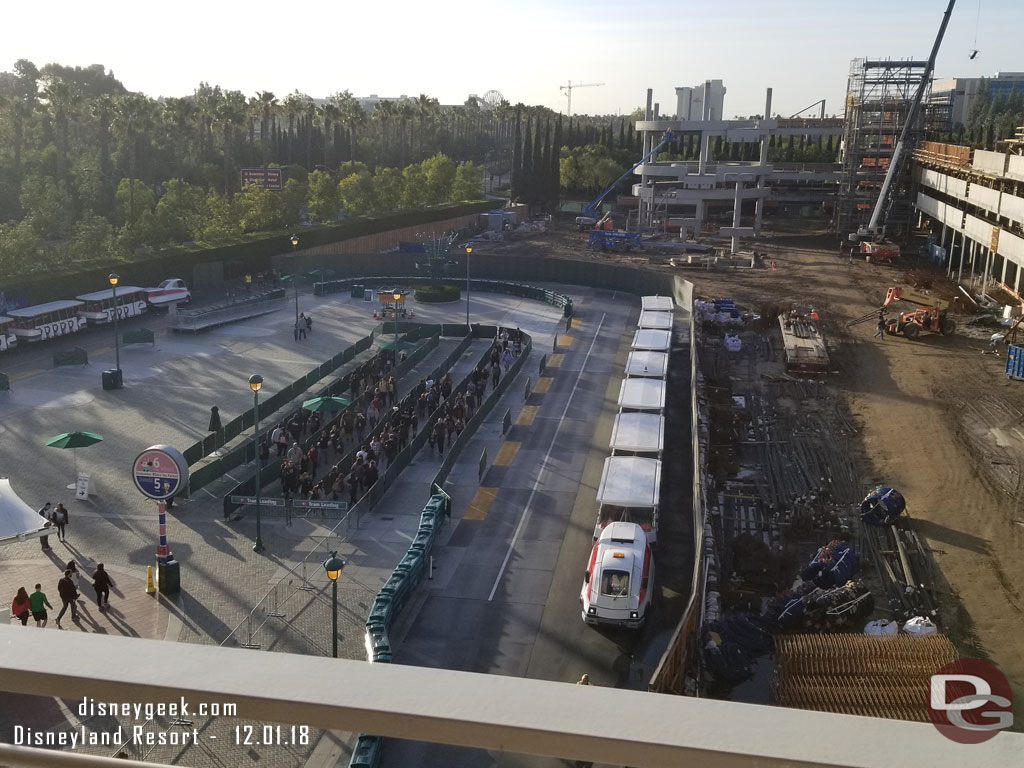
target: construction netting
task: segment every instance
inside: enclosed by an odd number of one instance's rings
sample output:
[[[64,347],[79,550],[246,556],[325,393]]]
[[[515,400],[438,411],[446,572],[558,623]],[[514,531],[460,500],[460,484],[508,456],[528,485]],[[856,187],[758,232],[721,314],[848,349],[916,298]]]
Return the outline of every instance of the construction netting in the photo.
[[[774,669],[771,683],[773,700],[781,706],[864,716],[927,722],[929,718],[927,707],[931,678],[941,667],[958,659],[956,649],[946,637],[939,635],[916,636],[906,635],[873,636],[849,634],[780,635],[775,638]]]

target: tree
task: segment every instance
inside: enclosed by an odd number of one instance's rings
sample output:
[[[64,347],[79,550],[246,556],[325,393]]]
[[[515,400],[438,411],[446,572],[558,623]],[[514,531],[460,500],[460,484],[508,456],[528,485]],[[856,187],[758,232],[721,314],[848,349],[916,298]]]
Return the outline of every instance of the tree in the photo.
[[[259,108],[260,122],[261,164],[264,168],[268,168],[269,158],[269,150],[270,132],[272,119],[278,108],[278,100],[272,92],[264,91],[256,94],[256,104]]]
[[[402,208],[422,208],[430,205],[430,190],[427,177],[421,164],[407,166],[403,171],[403,179]]]
[[[369,173],[359,173],[347,176],[339,182],[339,192],[347,213],[352,216],[370,215],[377,210],[373,181]]]
[[[515,109],[512,169],[510,183],[510,195],[512,200],[517,200],[521,197],[522,191],[522,147],[521,112],[522,104],[517,104]]]
[[[404,179],[402,171],[396,168],[380,168],[373,178],[374,188],[374,195],[378,212],[385,213],[397,210],[401,206],[404,183]]]
[[[456,170],[450,197],[451,201],[461,201],[482,199],[483,195],[484,169],[470,161],[459,166]]]
[[[449,158],[439,153],[422,162],[422,171],[425,177],[428,191],[427,195],[428,205],[435,205],[450,200],[452,187],[456,174],[456,164]]]
[[[155,204],[155,195],[153,189],[138,179],[122,178],[119,183],[116,194],[117,210],[121,220],[129,229],[137,223],[143,211],[151,211]]]
[[[533,153],[532,124],[531,118],[527,117],[523,140],[520,188],[520,198],[529,205],[533,200],[534,193],[533,170]]]
[[[286,224],[286,218],[283,214],[283,207],[278,194],[265,188],[262,184],[248,184],[242,189],[238,199],[240,218],[240,225],[243,232],[252,232],[278,229]]]
[[[68,164],[69,130],[71,121],[75,116],[82,101],[81,93],[76,86],[57,77],[50,76],[47,81],[42,93],[55,126],[55,135],[57,150],[57,178],[61,181],[68,182]]]
[[[334,221],[341,203],[341,198],[339,187],[330,174],[317,170],[310,174],[307,181],[309,190],[308,205],[313,220],[320,223]]]
[[[348,90],[332,95],[331,100],[338,108],[340,113],[339,120],[344,125],[347,132],[348,144],[348,161],[356,161],[356,151],[355,132],[358,127],[365,123],[366,115],[359,103]]]
[[[551,208],[552,212],[556,212],[559,208],[561,183],[560,182],[560,158],[562,142],[562,119],[560,114],[556,121],[551,153],[549,171],[549,183],[548,196],[551,203]]]
[[[51,177],[38,174],[28,174],[21,185],[20,201],[24,214],[24,220],[42,239],[57,239],[69,232],[74,222],[73,205],[64,183],[56,181]]]
[[[380,135],[380,161],[385,164],[389,158],[387,153],[389,128],[397,116],[397,109],[393,101],[381,100],[375,105],[371,115],[371,119],[377,122],[381,126]]]
[[[118,129],[127,148],[128,160],[128,178],[135,179],[137,172],[137,149],[139,133],[147,129],[151,124],[152,117],[151,102],[143,94],[129,93],[117,98],[115,102],[115,115],[114,124]],[[134,194],[136,186],[133,184],[128,186],[128,207],[125,219],[131,227],[136,219],[136,212]]]

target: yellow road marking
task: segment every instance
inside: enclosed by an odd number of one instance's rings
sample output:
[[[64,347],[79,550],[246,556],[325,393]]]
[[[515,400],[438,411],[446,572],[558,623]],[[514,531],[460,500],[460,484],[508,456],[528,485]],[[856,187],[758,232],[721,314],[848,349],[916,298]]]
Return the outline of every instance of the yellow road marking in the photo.
[[[464,516],[464,519],[477,520],[481,520],[485,519],[494,500],[499,488],[485,487],[480,487],[471,502]]]
[[[574,329],[579,329],[582,327],[582,323],[581,318],[577,317],[573,317],[571,320],[571,327]]]
[[[533,389],[533,393],[546,393],[548,390],[552,382],[552,377],[539,377]]]
[[[10,382],[18,381],[35,375],[43,372],[43,369],[32,369],[18,374],[14,374],[9,376],[8,378]]]
[[[106,347],[93,350],[91,354],[95,357],[96,356],[104,355],[108,353],[113,351],[113,347]]]
[[[536,416],[540,406],[530,405],[525,405],[516,422],[517,425],[528,426],[532,424]]]
[[[562,347],[563,346],[567,347],[572,345],[575,338],[566,334],[559,335],[558,346]]]
[[[521,446],[521,442],[505,441],[501,447],[493,463],[496,466],[508,466],[513,462]]]
[[[546,367],[560,367],[564,359],[564,354],[560,353],[553,353],[548,356]]]

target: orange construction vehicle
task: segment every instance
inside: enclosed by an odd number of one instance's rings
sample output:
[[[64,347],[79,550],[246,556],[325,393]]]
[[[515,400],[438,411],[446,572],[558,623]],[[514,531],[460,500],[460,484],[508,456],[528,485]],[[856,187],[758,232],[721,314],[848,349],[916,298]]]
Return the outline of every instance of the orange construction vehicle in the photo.
[[[846,324],[848,328],[877,318],[885,323],[886,331],[891,335],[902,335],[909,339],[915,339],[923,332],[937,333],[949,337],[955,332],[956,323],[948,313],[948,302],[935,296],[921,292],[911,288],[897,287],[889,287],[882,306]],[[916,309],[898,314],[897,318],[886,318],[885,312],[895,301],[903,301],[917,305]]]

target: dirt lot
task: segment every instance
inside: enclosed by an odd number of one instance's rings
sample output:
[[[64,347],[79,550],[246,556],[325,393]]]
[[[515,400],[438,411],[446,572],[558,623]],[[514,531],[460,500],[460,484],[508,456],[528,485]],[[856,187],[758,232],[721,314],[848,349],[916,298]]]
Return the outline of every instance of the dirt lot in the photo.
[[[917,530],[927,543],[944,584],[936,585],[946,600],[940,621],[965,656],[989,658],[1009,676],[1014,687],[1018,723],[1024,719],[1024,457],[1024,383],[1004,377],[1005,354],[985,354],[990,328],[962,328],[951,338],[927,334],[912,342],[899,337],[873,338],[874,322],[847,329],[844,323],[881,305],[887,286],[902,285],[909,269],[919,278],[931,279],[937,293],[953,295],[955,287],[942,272],[916,260],[893,267],[838,257],[838,240],[815,232],[784,233],[780,225],[777,236],[757,246],[775,260],[775,268],[689,274],[701,298],[729,296],[749,308],[788,303],[819,311],[836,370],[827,378],[849,418],[859,431],[857,469],[864,480],[893,486],[904,493]],[[559,256],[642,264],[646,259],[591,252],[585,248],[585,236],[559,224],[552,233],[487,249],[494,252],[557,252]]]

